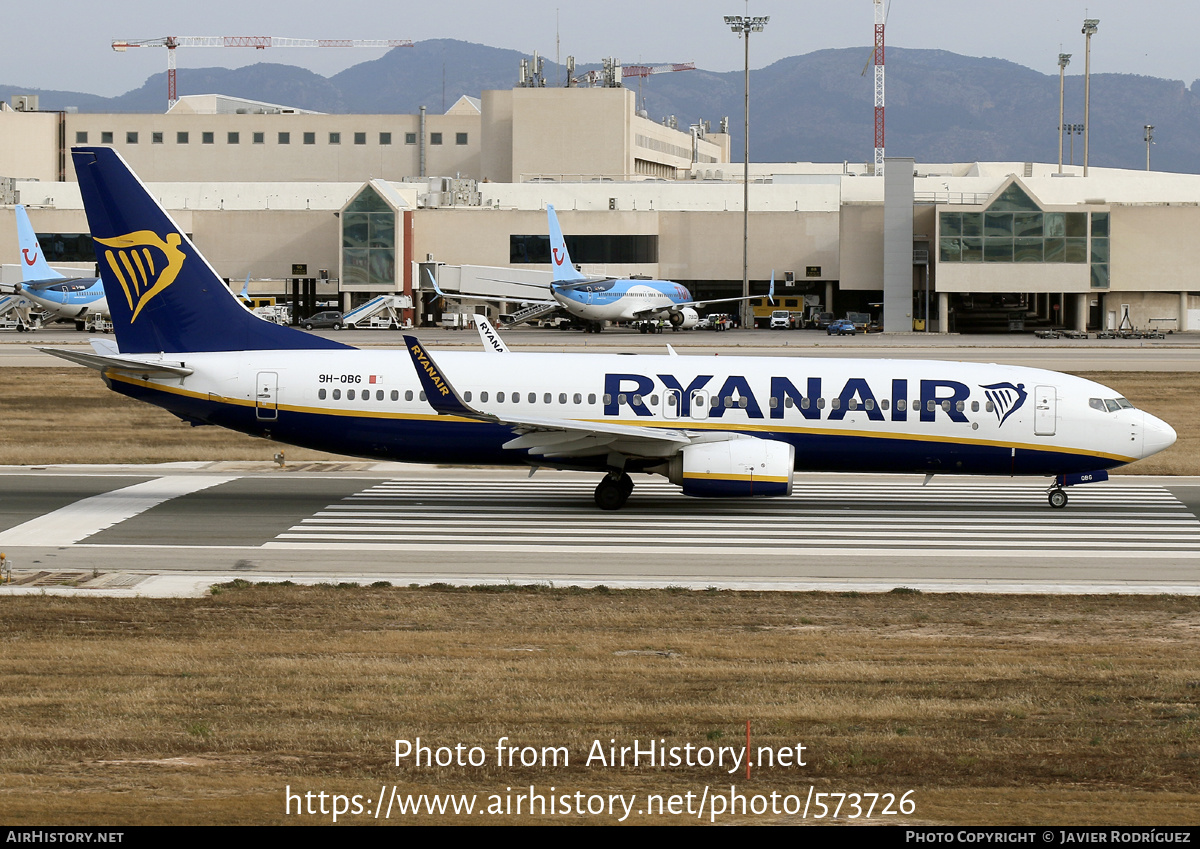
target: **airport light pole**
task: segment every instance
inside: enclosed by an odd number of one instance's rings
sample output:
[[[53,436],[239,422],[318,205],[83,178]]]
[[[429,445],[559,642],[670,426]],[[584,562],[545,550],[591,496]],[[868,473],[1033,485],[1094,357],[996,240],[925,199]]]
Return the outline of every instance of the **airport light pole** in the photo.
[[[1064,87],[1065,69],[1069,64],[1071,54],[1060,53],[1058,57],[1058,63],[1060,70],[1060,114],[1059,133],[1058,156],[1058,173],[1062,175],[1063,157],[1063,132],[1064,128],[1063,124],[1064,110]]]
[[[744,188],[743,211],[744,224],[743,243],[743,253],[742,318],[741,325],[745,327],[753,325],[753,312],[749,302],[748,260],[749,166],[749,37],[751,32],[762,32],[769,21],[769,16],[724,16],[724,21],[738,37],[745,39],[745,68],[744,123]]]
[[[1144,125],[1144,140],[1146,143],[1146,170],[1150,172],[1150,147],[1153,143],[1153,132],[1155,128],[1154,125]]]
[[[1082,30],[1085,37],[1085,104],[1084,127],[1083,176],[1088,176],[1089,154],[1090,116],[1089,112],[1090,106],[1090,38],[1098,29],[1098,19],[1085,19]]]

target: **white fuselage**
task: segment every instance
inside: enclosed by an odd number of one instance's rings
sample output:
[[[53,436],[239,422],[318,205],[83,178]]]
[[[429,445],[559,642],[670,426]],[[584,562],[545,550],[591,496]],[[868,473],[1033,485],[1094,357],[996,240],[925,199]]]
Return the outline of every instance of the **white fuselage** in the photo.
[[[467,404],[501,419],[534,417],[682,430],[691,433],[731,432],[795,445],[795,469],[1046,475],[1115,467],[1162,450],[1175,440],[1174,430],[1158,419],[1128,405],[1110,412],[1104,404],[1120,394],[1092,381],[1041,369],[932,361],[446,352],[435,354],[442,371]],[[195,372],[184,378],[144,379],[110,373],[114,388],[193,418],[339,453],[428,462],[529,463],[539,458],[501,446],[513,436],[508,427],[437,414],[423,399],[420,382],[406,351],[343,350],[173,354]],[[647,459],[667,451],[617,443],[596,454],[601,465],[608,449]],[[591,461],[577,456],[574,465]]]

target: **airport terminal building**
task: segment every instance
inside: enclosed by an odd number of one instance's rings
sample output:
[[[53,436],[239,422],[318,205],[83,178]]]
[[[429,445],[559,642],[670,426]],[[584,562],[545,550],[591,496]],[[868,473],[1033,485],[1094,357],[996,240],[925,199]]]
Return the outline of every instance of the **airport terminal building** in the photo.
[[[640,275],[677,280],[699,297],[734,296],[742,290],[743,166],[730,162],[730,137],[703,124],[684,129],[637,114],[632,91],[617,88],[518,88],[462,98],[441,115],[327,115],[218,96],[184,98],[167,114],[93,114],[0,110],[0,261],[11,276],[18,261],[13,204],[24,203],[53,264],[94,266],[86,220],[67,154],[73,144],[108,144],[117,148],[223,276],[239,282],[250,276],[252,293],[288,297],[298,291],[345,309],[383,292],[413,295],[417,322],[431,315],[435,302],[422,291],[420,263],[445,263],[443,287],[519,296],[477,269],[511,268],[515,279],[534,280],[549,269],[546,205],[555,206],[576,262],[589,274]],[[752,163],[749,192],[749,273],[753,292],[763,293],[773,272],[784,308],[871,311],[889,332],[1029,329],[1040,324],[1083,330],[1157,327],[1164,330],[1200,329],[1200,274],[1186,248],[1200,221],[1200,175],[1070,167],[1028,162],[935,164],[890,158],[881,177],[870,163]]]

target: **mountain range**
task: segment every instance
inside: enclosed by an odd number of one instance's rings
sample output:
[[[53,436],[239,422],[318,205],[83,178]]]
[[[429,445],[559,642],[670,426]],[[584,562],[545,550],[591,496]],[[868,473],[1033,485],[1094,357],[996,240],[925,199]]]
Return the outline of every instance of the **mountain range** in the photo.
[[[983,161],[1057,161],[1058,78],[1002,59],[969,57],[946,51],[887,48],[887,154],[913,157],[920,163]],[[237,69],[181,69],[177,76],[180,95],[217,93],[331,113],[414,114],[422,104],[435,113],[449,107],[463,94],[478,96],[484,90],[515,86],[522,53],[444,38],[399,48],[327,78],[295,66],[261,63]],[[872,51],[865,47],[823,50],[787,58],[751,72],[751,159],[761,162],[865,162],[873,159],[874,83],[872,68],[863,68]],[[1092,74],[1090,165],[1139,169],[1145,167],[1144,124],[1155,125],[1152,167],[1161,171],[1200,173],[1200,89],[1181,81],[1126,74]],[[705,119],[715,128],[728,115],[735,162],[742,160],[743,73],[699,70],[652,75],[642,80],[642,106],[655,121],[674,115],[681,129]],[[142,87],[112,98],[80,93],[0,85],[0,100],[21,94],[37,94],[43,111],[75,107],[84,112],[160,112],[165,106],[166,72],[151,76]],[[1065,79],[1065,124],[1083,124],[1084,77],[1076,72]],[[549,84],[561,84],[563,70],[546,60],[544,74]],[[1082,136],[1075,136],[1075,163],[1082,162]],[[577,75],[599,66],[579,65]],[[637,91],[636,78],[626,82]]]

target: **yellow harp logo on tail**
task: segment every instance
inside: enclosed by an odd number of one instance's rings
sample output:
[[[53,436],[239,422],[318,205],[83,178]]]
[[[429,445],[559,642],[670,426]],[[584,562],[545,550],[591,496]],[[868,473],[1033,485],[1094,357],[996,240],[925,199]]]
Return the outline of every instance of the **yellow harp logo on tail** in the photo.
[[[169,233],[165,240],[153,231],[143,230],[112,238],[95,240],[111,249],[105,251],[105,259],[124,291],[129,308],[132,312],[131,323],[136,320],[143,307],[153,298],[174,282],[186,256],[180,248],[181,236],[177,233]]]

